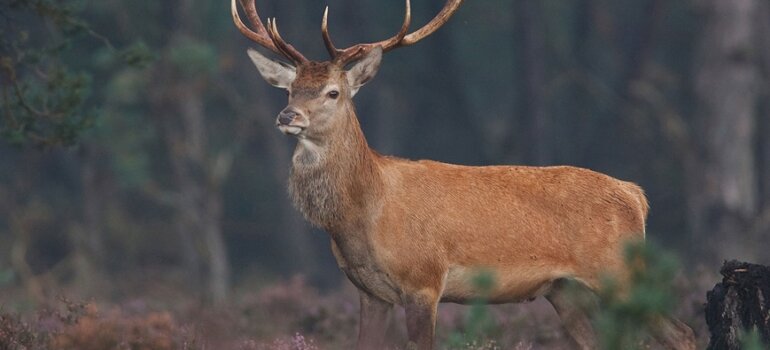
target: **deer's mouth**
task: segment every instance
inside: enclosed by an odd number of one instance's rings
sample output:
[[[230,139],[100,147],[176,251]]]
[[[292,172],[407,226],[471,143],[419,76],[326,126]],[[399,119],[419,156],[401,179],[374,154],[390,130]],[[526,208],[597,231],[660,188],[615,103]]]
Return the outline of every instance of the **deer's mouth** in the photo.
[[[301,115],[296,113],[291,113],[288,117],[281,115],[276,119],[276,126],[283,134],[296,136],[301,135],[304,131],[309,125],[309,121],[305,117]]]
[[[305,127],[297,125],[278,125],[278,128],[283,134],[288,135],[292,135],[296,136],[301,134],[305,129]]]

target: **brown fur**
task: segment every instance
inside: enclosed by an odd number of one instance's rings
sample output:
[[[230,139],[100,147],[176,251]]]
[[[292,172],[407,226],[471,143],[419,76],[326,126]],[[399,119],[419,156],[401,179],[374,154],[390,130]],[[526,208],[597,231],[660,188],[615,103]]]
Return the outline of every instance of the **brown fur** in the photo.
[[[326,63],[311,63],[298,67],[298,78],[292,83],[290,105],[310,121],[295,150],[289,188],[294,203],[311,223],[326,230],[332,238],[332,250],[341,269],[362,292],[362,315],[374,315],[371,320],[363,320],[358,348],[377,348],[363,339],[379,339],[383,334],[375,334],[390,304],[405,305],[410,341],[423,349],[431,348],[437,303],[441,301],[464,303],[481,295],[471,281],[480,270],[491,272],[497,284],[487,296],[494,303],[522,301],[546,294],[564,317],[567,327],[581,346],[593,343],[585,316],[574,310],[557,293],[556,285],[566,278],[575,279],[591,289],[598,289],[601,276],[608,274],[624,279],[626,273],[622,253],[624,242],[644,239],[648,203],[640,187],[593,171],[569,166],[547,167],[501,166],[471,167],[428,161],[413,161],[380,155],[369,148],[357,119],[342,68]],[[322,92],[325,86],[338,86],[343,97],[335,101],[327,100]]]
[[[303,95],[310,96],[314,96],[319,94],[320,90],[324,88],[329,80],[330,76],[334,71],[330,62],[308,62],[307,64],[297,67],[297,77],[293,83],[292,92],[293,96]]]

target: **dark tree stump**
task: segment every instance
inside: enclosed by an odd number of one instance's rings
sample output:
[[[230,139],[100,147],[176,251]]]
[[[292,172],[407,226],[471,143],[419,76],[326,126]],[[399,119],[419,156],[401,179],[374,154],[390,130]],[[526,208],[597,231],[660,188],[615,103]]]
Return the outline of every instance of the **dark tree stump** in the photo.
[[[711,336],[708,350],[741,350],[740,333],[755,330],[765,344],[770,344],[770,267],[731,260],[724,264],[720,272],[723,276],[723,280],[707,293],[707,302],[705,311],[706,319]]]

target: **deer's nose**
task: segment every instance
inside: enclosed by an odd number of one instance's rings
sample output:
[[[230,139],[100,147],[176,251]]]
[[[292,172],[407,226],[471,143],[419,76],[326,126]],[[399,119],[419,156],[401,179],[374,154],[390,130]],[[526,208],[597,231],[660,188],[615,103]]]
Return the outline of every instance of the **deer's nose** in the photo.
[[[283,111],[279,113],[277,120],[279,125],[290,125],[294,119],[298,114],[296,111],[292,110],[283,110]]]

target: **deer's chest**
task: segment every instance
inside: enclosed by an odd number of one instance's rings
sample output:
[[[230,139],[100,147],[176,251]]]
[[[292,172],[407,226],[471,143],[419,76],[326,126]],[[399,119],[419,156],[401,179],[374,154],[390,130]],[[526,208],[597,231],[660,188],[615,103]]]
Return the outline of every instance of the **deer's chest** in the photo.
[[[305,217],[313,224],[318,227],[327,227],[331,224],[339,220],[342,213],[343,201],[336,190],[337,185],[336,182],[321,170],[303,170],[296,167],[292,169],[292,175],[289,184],[289,191],[295,207],[301,211]]]
[[[376,258],[375,253],[369,244],[365,239],[361,238],[346,237],[342,238],[332,239],[332,251],[340,268],[357,288],[388,302],[396,304],[400,304],[400,290],[389,274],[385,270],[378,262]]]

